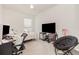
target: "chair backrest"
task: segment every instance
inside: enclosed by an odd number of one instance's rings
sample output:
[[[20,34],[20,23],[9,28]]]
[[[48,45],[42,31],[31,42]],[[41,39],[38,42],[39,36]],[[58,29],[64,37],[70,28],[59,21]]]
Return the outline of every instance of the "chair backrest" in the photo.
[[[60,50],[66,50],[72,47],[77,45],[78,43],[78,39],[76,37],[72,36],[65,36],[58,38],[54,43],[55,48],[56,48]]]
[[[25,48],[24,45],[24,41],[28,35],[26,34],[28,33],[22,33],[22,36],[21,34],[22,41],[21,46],[19,50],[23,50]]]
[[[27,33],[22,33],[21,37],[23,38],[23,42],[25,40],[28,35]]]

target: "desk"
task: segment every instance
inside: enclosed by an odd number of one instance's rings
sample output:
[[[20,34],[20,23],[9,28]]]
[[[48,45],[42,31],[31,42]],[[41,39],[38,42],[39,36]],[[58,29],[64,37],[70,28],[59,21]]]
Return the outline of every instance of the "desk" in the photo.
[[[2,44],[0,44],[0,55],[12,55],[13,48],[13,44],[14,40],[4,40],[6,39],[2,40]]]
[[[13,37],[13,39],[4,39],[2,40],[2,44],[0,44],[0,55],[12,55],[13,54],[14,48],[13,43],[16,42],[18,46],[18,43],[21,43],[22,42],[22,39],[18,36]],[[18,41],[18,43],[16,41]],[[19,41],[19,40],[21,40]]]
[[[15,42],[17,40],[11,40],[13,39],[8,40],[4,39],[2,40],[2,44],[10,42]]]
[[[12,49],[13,45],[12,47],[13,43],[12,42],[8,42],[8,43],[1,44],[0,47],[0,55],[12,55]]]

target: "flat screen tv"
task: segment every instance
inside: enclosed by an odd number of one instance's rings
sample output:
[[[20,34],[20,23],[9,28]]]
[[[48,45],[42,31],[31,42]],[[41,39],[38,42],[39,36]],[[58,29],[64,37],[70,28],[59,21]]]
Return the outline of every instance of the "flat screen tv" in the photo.
[[[3,25],[3,35],[9,34],[9,32],[10,26],[8,25]]]
[[[42,32],[53,33],[57,32],[56,31],[56,24],[54,23],[45,23],[47,24],[42,24]]]

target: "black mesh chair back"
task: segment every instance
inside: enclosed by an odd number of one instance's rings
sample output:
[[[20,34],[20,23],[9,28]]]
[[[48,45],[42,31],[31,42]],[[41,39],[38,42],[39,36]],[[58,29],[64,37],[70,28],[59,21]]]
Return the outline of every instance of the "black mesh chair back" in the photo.
[[[20,36],[24,38],[23,39],[20,50],[21,50],[25,49],[24,42],[27,36],[28,36],[27,33],[24,33]]]
[[[20,36],[23,37],[23,42],[25,39],[28,35],[27,33],[26,33],[24,33]]]

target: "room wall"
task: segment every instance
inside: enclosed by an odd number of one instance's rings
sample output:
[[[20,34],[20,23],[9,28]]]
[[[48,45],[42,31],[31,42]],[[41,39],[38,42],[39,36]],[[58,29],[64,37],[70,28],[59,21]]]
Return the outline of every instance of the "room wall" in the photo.
[[[33,17],[26,14],[24,14],[20,12],[13,10],[5,8],[4,7],[3,14],[3,24],[6,24],[11,26],[11,28],[12,28],[19,34],[23,32],[24,30],[24,18],[28,18],[33,19]],[[32,26],[33,28],[34,31],[34,25]],[[34,22],[33,21],[33,23],[34,23]]]
[[[77,14],[78,15],[77,11],[78,13],[78,7],[75,6],[77,5],[67,5],[69,4],[65,5],[66,4],[62,5],[57,5],[49,9],[47,9],[47,10],[40,13],[35,17],[35,20],[33,16],[27,15],[20,12],[15,11],[10,9],[4,8],[3,13],[3,23],[6,24],[10,24],[14,29],[15,27],[15,29],[18,33],[22,33],[23,31],[24,24],[23,21],[24,18],[32,18],[33,20],[33,27],[32,25],[33,29],[33,32],[37,33],[39,37],[39,32],[41,32],[42,28],[43,27],[41,27],[43,23],[47,23],[56,22],[56,30],[60,38],[60,36],[64,36],[62,34],[62,29],[66,28],[66,30],[67,28],[69,33],[67,34],[72,35],[74,35],[78,37],[79,33],[78,32],[78,27],[77,23],[78,25],[78,20],[75,19],[79,19],[78,18]]]
[[[0,7],[0,44],[2,40],[2,24],[3,16],[2,18],[3,12],[3,8],[1,4]]]
[[[56,5],[56,6],[49,9],[43,12],[36,16],[36,23],[34,24],[36,24],[35,28],[36,30],[34,31],[39,32],[41,32],[42,29],[41,26],[43,23],[47,23],[56,22],[56,30],[57,32],[59,37],[63,36],[62,31],[62,29],[67,29],[68,31],[68,35],[73,35],[78,37],[78,34],[77,29],[78,31],[76,24],[77,23],[76,18],[76,12],[75,7],[76,9],[75,5],[70,5],[66,4],[68,5],[62,4],[64,5],[60,4],[62,5]]]
[[[79,38],[79,4],[76,4],[75,6],[76,18],[76,29],[77,27],[76,33]]]

